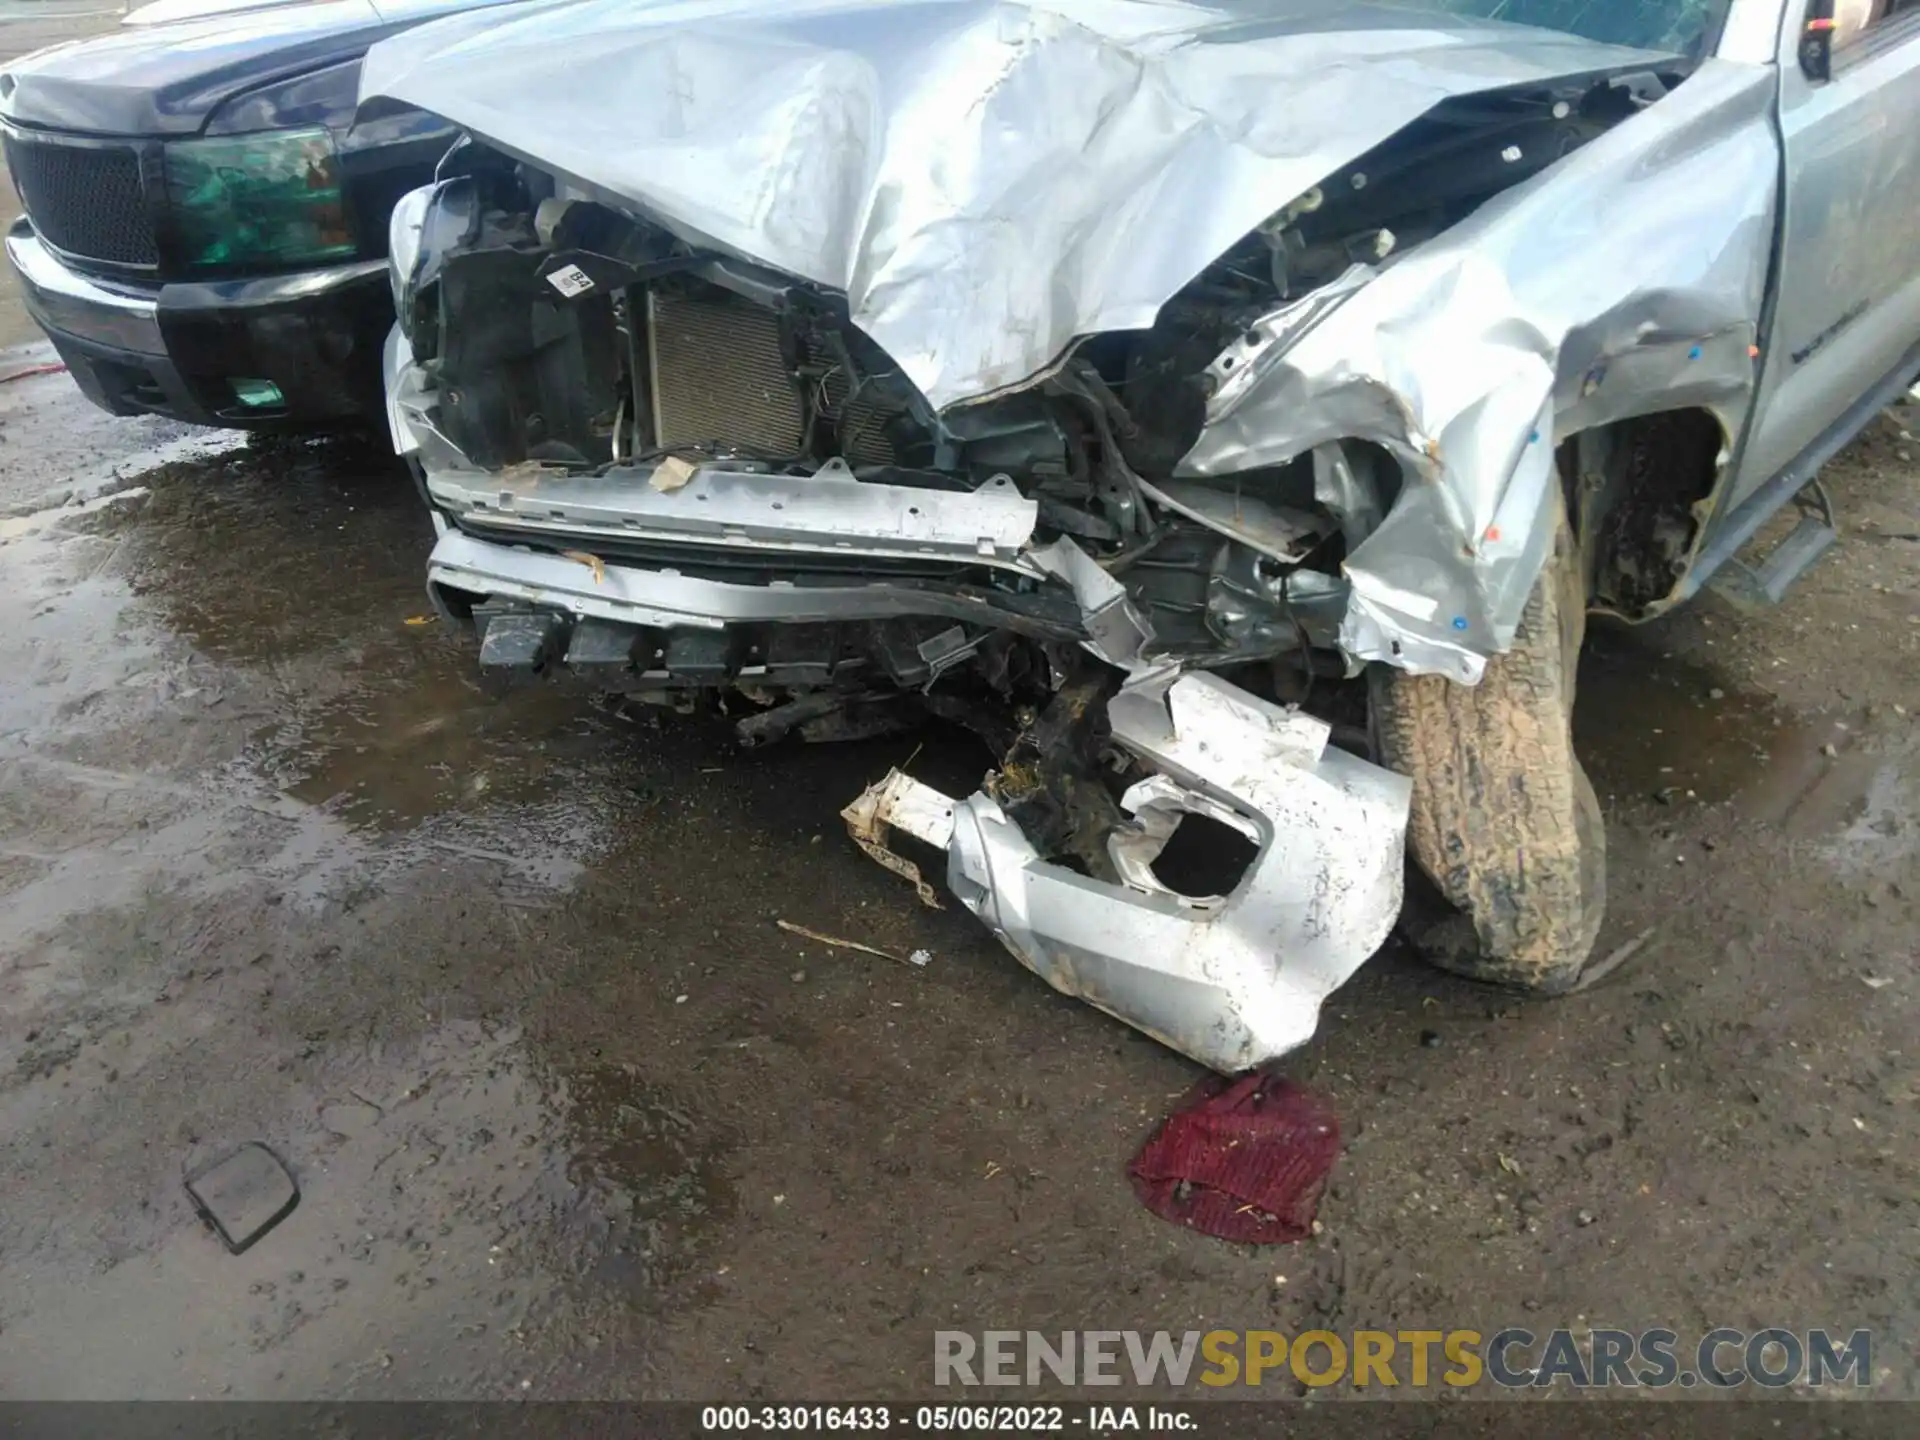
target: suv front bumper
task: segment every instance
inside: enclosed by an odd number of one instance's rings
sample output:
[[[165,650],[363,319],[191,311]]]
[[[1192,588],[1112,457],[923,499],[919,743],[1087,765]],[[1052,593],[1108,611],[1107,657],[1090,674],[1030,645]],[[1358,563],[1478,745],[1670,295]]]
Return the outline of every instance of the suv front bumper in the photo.
[[[230,428],[292,430],[376,423],[383,412],[380,355],[393,316],[384,260],[251,279],[138,286],[82,273],[43,243],[23,217],[7,232],[5,248],[29,311],[51,340],[86,397],[115,415],[157,414],[197,424]],[[278,404],[245,404],[234,381],[268,382],[281,394]]]

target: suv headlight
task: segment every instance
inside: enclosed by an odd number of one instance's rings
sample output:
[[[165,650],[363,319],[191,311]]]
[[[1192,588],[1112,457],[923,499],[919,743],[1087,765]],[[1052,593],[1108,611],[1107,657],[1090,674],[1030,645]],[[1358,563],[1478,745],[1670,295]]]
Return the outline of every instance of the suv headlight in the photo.
[[[191,268],[214,268],[246,264],[298,264],[352,257],[357,251],[344,197],[332,134],[322,127],[173,142],[165,147],[165,179],[174,239],[184,262]]]

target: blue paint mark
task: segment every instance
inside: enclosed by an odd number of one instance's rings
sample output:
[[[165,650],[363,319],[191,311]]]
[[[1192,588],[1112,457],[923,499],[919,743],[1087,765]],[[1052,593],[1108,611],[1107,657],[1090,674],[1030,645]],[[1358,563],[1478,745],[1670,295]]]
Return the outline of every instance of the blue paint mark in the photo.
[[[1537,444],[1540,439],[1540,433],[1537,429],[1530,432],[1529,444]]]
[[[1466,617],[1462,616],[1456,616],[1452,622],[1453,628],[1457,631],[1465,631],[1468,627],[1468,621]]]
[[[1696,346],[1689,351],[1689,357],[1692,361],[1702,359],[1703,351],[1702,347]]]

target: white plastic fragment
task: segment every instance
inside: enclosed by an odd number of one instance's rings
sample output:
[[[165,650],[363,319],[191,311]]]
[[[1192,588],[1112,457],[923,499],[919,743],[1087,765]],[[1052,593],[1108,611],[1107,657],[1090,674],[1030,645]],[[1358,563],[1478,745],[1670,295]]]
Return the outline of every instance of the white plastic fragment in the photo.
[[[678,456],[667,456],[657,463],[648,482],[654,490],[663,493],[671,493],[685,487],[695,475],[696,468],[692,463]]]

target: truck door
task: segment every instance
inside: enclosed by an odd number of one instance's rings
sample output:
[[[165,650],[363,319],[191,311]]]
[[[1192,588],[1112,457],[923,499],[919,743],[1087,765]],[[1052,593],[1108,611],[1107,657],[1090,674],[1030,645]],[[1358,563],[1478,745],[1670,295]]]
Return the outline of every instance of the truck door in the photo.
[[[1776,306],[1752,435],[1732,499],[1741,500],[1814,445],[1834,421],[1890,376],[1920,345],[1920,0],[1837,0],[1830,78],[1813,79],[1801,68],[1800,47],[1810,7],[1805,0],[1791,0],[1781,47],[1781,120],[1785,159],[1784,220]]]

